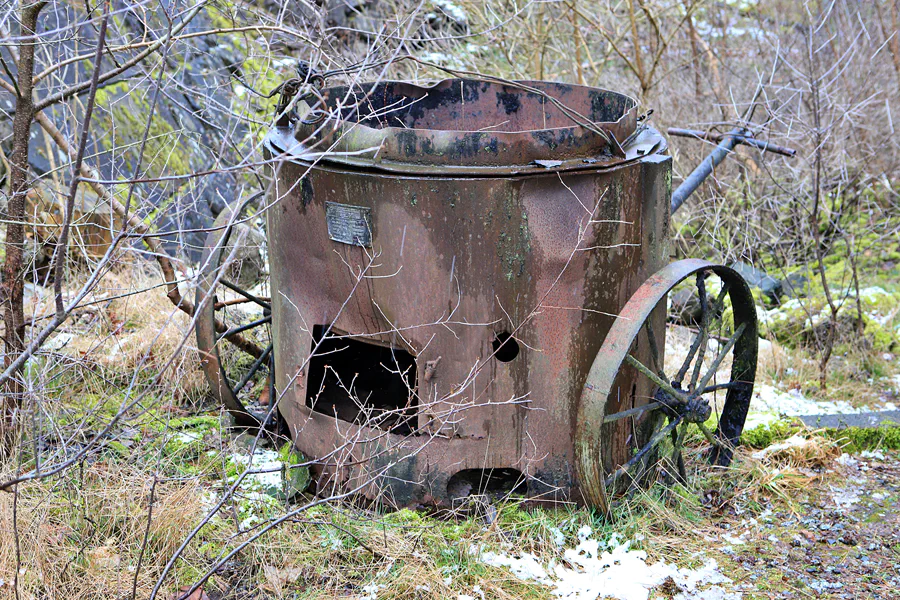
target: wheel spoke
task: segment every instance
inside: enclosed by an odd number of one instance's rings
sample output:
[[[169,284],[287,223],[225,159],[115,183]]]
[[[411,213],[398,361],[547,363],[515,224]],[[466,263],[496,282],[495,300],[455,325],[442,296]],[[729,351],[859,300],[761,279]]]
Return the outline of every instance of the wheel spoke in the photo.
[[[692,361],[699,347],[701,341],[701,337],[698,331],[698,335],[694,339],[685,359],[675,378],[674,383],[680,387],[686,375]]]
[[[663,406],[663,404],[656,402],[650,402],[648,404],[623,411],[609,415],[604,418],[604,424],[620,420],[629,417],[641,414],[649,410],[654,410]]]
[[[705,285],[706,274],[702,270],[697,276],[697,282],[698,292],[701,308],[701,320],[700,341],[698,349],[698,354],[695,362],[690,384],[688,388],[692,393],[695,389],[697,380],[701,371],[707,348],[709,335],[709,324],[710,308]]]
[[[637,463],[671,431],[676,427],[681,420],[681,417],[677,417],[668,424],[653,435],[646,445],[625,464],[621,466],[613,473],[606,477],[605,484],[607,488],[613,486],[621,476],[627,473],[629,469]]]
[[[271,314],[260,319],[244,325],[231,328],[218,336],[218,340],[236,334],[241,333],[247,330],[269,323],[272,319]]]
[[[665,379],[662,362],[659,355],[657,340],[649,317],[645,323],[652,361],[657,373],[661,378]]]
[[[729,339],[716,358],[710,367],[710,369],[699,383],[697,387],[704,389],[717,371],[721,363],[741,336],[746,328],[747,323],[745,322],[740,324],[733,335]]]
[[[266,309],[271,309],[271,305],[264,300],[244,290],[226,279],[222,278],[220,281],[222,285],[243,296],[248,300],[253,302],[261,306]]]
[[[248,303],[249,302],[253,302],[255,301],[245,298],[234,298],[230,300],[217,302],[214,305],[214,310],[218,311],[224,308],[231,306]],[[261,299],[264,300],[269,300],[267,299]]]
[[[671,457],[671,462],[676,468],[682,484],[687,484],[687,479],[682,450],[688,423],[682,423],[681,426],[673,431],[673,451]]]
[[[730,389],[734,386],[736,382],[727,382],[729,383],[715,384],[717,385],[708,386],[696,392],[696,395],[699,396],[716,391],[726,389]]]
[[[721,441],[717,440],[714,435],[704,423],[697,423],[698,427],[704,435],[708,442],[714,446],[724,448],[724,446]]]
[[[686,404],[687,400],[682,393],[678,391],[669,383],[664,380],[639,361],[630,355],[625,355],[625,361],[630,365],[646,376],[677,402]]]
[[[703,334],[705,330],[704,323],[707,314],[705,282],[703,278],[703,272],[698,273],[698,295],[700,296],[701,310],[701,324],[697,337],[695,337],[690,347],[687,355],[675,378],[674,383],[680,388],[693,360],[703,340]]]
[[[716,307],[724,310],[724,299],[730,288],[730,282],[724,280],[719,294],[716,299]]]
[[[236,396],[252,378],[258,371],[269,356],[273,349],[273,344],[269,344],[261,356],[254,361],[247,373],[243,376],[241,380],[233,390],[233,392]]]

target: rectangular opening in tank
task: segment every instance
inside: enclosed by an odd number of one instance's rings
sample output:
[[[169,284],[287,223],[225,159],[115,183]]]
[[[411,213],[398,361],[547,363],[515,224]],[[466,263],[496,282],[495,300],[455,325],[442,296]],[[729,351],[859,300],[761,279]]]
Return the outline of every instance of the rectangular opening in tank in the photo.
[[[310,360],[307,386],[306,403],[313,411],[335,417],[344,421],[379,428],[403,435],[410,434],[415,427],[417,402],[416,389],[417,372],[415,358],[405,350],[376,344],[332,333],[324,335],[329,327],[317,324],[313,329],[312,351],[316,352]]]

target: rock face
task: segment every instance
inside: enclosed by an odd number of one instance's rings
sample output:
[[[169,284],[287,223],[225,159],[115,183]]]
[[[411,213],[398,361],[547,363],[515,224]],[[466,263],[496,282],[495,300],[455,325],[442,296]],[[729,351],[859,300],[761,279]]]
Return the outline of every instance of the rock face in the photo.
[[[198,36],[172,44],[167,52],[157,52],[98,89],[86,157],[105,180],[126,181],[138,178],[131,206],[158,230],[185,232],[165,238],[168,250],[180,258],[195,262],[201,254],[207,227],[226,204],[254,193],[265,185],[265,168],[245,166],[261,160],[259,143],[274,101],[259,99],[244,84],[266,93],[293,74],[296,60],[312,55],[310,45],[297,46],[298,36],[268,32],[264,41],[258,31]],[[230,3],[216,3],[203,9],[180,34],[278,22],[312,39],[323,27],[352,25],[361,8],[373,2],[346,0],[291,2],[266,0],[249,10],[232,7]],[[79,3],[49,3],[41,13],[42,51],[37,55],[36,74],[62,58],[91,52],[97,32]],[[34,199],[39,211],[51,216],[64,202],[70,176],[69,160],[36,123],[33,127],[29,161],[33,174],[41,180]],[[116,1],[117,17],[109,24],[108,47],[156,38],[168,30],[159,4],[142,10]],[[65,66],[37,83],[37,97],[44,98],[71,84],[88,80],[93,71],[92,61],[82,60]],[[44,111],[72,144],[76,143],[85,103],[85,94]],[[14,96],[0,89],[0,149],[9,156]],[[100,67],[103,71],[112,69],[137,51],[105,56]],[[114,186],[114,192],[123,201],[130,191],[125,183]],[[53,235],[32,236],[37,244]],[[141,153],[145,129],[148,134]]]

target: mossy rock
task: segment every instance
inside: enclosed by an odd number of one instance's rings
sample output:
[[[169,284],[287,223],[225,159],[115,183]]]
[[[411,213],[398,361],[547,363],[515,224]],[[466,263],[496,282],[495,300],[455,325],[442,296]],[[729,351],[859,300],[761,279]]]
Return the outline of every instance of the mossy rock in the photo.
[[[900,347],[900,319],[898,315],[900,304],[900,296],[879,287],[870,287],[860,290],[859,304],[862,311],[862,341],[859,335],[859,316],[855,291],[831,290],[835,302],[840,302],[836,323],[839,342],[847,339],[856,346],[862,344],[867,349],[882,352],[892,351]],[[761,333],[765,337],[790,347],[815,344],[816,339],[823,339],[832,323],[831,311],[823,292],[804,300],[792,299],[771,310],[757,308]]]
[[[900,450],[900,427],[890,422],[886,422],[879,427],[873,428],[849,427],[837,429],[824,429],[821,434],[839,444],[845,452],[852,453],[867,450]],[[763,425],[743,432],[741,438],[741,444],[754,449],[762,449],[782,441],[806,429],[801,422],[794,420],[781,420],[767,425]]]
[[[793,420],[780,420],[766,425],[761,425],[752,429],[744,431],[741,436],[741,444],[750,448],[757,449],[763,449],[775,443],[781,442],[790,437],[804,428],[801,422]]]
[[[841,445],[844,451],[849,453],[875,449],[890,450],[900,450],[900,426],[890,423],[886,423],[877,428],[864,428],[854,427],[826,430],[826,435]]]
[[[289,442],[284,445],[279,451],[279,459],[285,467],[284,480],[284,493],[287,499],[291,499],[305,492],[309,486],[311,479],[309,468],[305,466],[290,466],[297,465],[307,462],[306,457],[300,452]]]

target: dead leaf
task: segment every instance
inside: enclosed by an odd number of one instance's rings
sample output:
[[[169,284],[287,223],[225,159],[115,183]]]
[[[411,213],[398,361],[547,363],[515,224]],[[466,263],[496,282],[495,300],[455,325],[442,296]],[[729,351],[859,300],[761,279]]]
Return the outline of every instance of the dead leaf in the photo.
[[[273,591],[279,594],[283,591],[284,587],[297,581],[303,575],[303,568],[299,566],[291,566],[280,568],[269,565],[263,565],[263,572],[269,588]]]
[[[103,570],[110,569],[117,569],[121,563],[121,557],[116,551],[116,547],[108,545],[93,548],[87,551],[86,555],[89,565],[97,569]]]
[[[192,586],[182,586],[179,590],[172,595],[169,600],[210,600],[209,596],[204,592],[202,587],[197,589],[189,595],[185,596]]]
[[[268,406],[270,401],[270,389],[268,385],[261,391],[258,400],[258,404],[261,406]]]
[[[814,533],[808,530],[804,529],[799,529],[799,533],[810,542],[815,542],[818,536]]]

